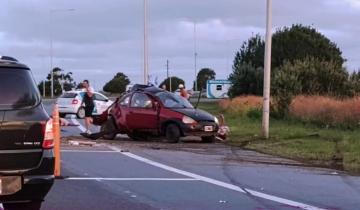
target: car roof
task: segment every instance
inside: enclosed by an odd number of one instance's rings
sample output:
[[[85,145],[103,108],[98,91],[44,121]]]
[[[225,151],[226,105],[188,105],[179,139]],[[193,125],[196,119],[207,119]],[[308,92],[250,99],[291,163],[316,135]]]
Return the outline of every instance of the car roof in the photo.
[[[153,94],[153,95],[159,92],[162,92],[166,91],[162,89],[155,86],[151,86],[145,85],[135,84],[130,91],[130,93],[133,92],[142,92],[146,93]]]
[[[5,56],[0,56],[0,67],[3,68],[17,68],[29,70],[29,67],[24,64],[20,63],[15,59],[11,57]]]
[[[147,88],[143,91],[145,92],[152,93],[150,94],[155,94],[159,92],[164,92],[165,90],[155,87],[150,87],[148,88]]]

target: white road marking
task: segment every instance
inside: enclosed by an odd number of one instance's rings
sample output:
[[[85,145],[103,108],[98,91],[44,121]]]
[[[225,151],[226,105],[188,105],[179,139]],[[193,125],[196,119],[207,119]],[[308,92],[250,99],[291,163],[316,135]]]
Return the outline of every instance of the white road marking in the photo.
[[[95,151],[97,150],[90,151],[92,150],[61,150],[61,152],[77,153],[118,153],[117,151],[113,151],[101,150]]]
[[[74,124],[78,124],[79,125],[77,127],[83,132],[87,131],[86,130],[86,128],[82,125],[80,123],[77,119],[73,118],[71,120]]]
[[[111,178],[93,177],[68,177],[70,178],[65,178],[65,180],[91,180],[102,181],[100,180],[107,181],[199,181],[199,180],[191,178]]]
[[[122,152],[119,148],[112,146],[108,146],[109,148],[122,154],[126,156],[148,164],[159,168],[179,174],[209,183],[229,189],[242,193],[249,194],[253,196],[273,201],[287,205],[307,210],[326,210],[321,208],[302,203],[271,195],[259,192],[249,189],[245,188],[241,188],[235,185],[220,181],[210,178],[189,172],[182,170],[156,162],[128,152]]]

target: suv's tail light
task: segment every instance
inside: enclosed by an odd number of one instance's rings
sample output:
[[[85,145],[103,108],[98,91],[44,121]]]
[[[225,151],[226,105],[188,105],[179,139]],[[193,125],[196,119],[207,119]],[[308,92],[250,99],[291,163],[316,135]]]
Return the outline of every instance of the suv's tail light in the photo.
[[[80,102],[76,99],[73,99],[72,102],[72,104],[76,105],[77,104]]]
[[[45,130],[43,143],[42,145],[43,149],[50,149],[54,147],[54,143],[53,126],[53,120],[51,119],[47,121],[45,126]]]

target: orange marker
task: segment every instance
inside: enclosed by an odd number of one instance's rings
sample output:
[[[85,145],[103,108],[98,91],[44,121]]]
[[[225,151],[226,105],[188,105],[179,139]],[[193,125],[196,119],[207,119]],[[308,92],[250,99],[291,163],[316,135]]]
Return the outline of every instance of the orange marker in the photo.
[[[54,173],[55,177],[59,177],[61,173],[61,167],[60,144],[60,131],[59,114],[57,102],[54,106],[52,117],[53,117],[53,128],[54,142],[54,146],[55,164],[55,169]]]

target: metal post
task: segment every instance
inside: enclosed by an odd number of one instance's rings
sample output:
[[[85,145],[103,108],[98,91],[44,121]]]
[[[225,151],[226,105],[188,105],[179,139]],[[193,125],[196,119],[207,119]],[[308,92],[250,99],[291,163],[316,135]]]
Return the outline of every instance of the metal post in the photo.
[[[61,88],[61,95],[64,91],[64,80],[62,72],[61,74],[61,78],[60,82]]]
[[[169,61],[168,59],[166,64],[167,70],[167,78],[169,81],[169,91],[171,92],[172,89],[171,84],[172,86],[171,82],[171,78],[169,74]]]
[[[147,0],[144,0],[144,84],[147,85],[148,83],[148,31],[147,18],[148,14],[147,7]]]
[[[172,77],[170,75],[170,86],[169,89],[171,93],[172,91]]]
[[[272,34],[272,0],[267,0],[267,11],[266,32],[265,48],[264,65],[264,79],[263,100],[263,106],[262,127],[262,134],[264,138],[268,139],[269,137],[269,125],[270,103],[270,90],[271,62],[271,56]]]
[[[50,60],[51,78],[51,98],[55,97],[54,96],[54,83],[53,66],[53,33],[52,29],[53,29],[52,25],[53,13],[58,12],[71,12],[76,10],[74,9],[50,9],[49,13],[50,31]]]
[[[196,29],[196,21],[194,21],[194,68],[195,80],[194,84],[195,88],[194,86],[194,91],[197,91],[198,87],[197,89],[197,44]]]
[[[46,91],[45,93],[46,85],[46,80],[43,80],[43,98],[47,97],[46,96]]]
[[[53,65],[53,42],[52,21],[52,15],[54,10],[50,10],[50,19],[49,17],[50,23],[50,27],[49,25],[50,29],[50,62],[51,78],[51,98],[55,97],[54,96],[54,82]]]
[[[172,92],[172,78],[169,72],[169,62],[167,59],[167,69],[169,81],[169,91]]]
[[[167,78],[169,78],[169,60],[166,61],[167,74]]]
[[[229,65],[230,67],[229,62],[230,57],[229,59],[230,56],[228,52],[225,54],[227,54],[226,57],[226,71],[229,76],[230,73]],[[228,38],[226,41],[226,46],[228,50],[230,45],[230,41]]]

